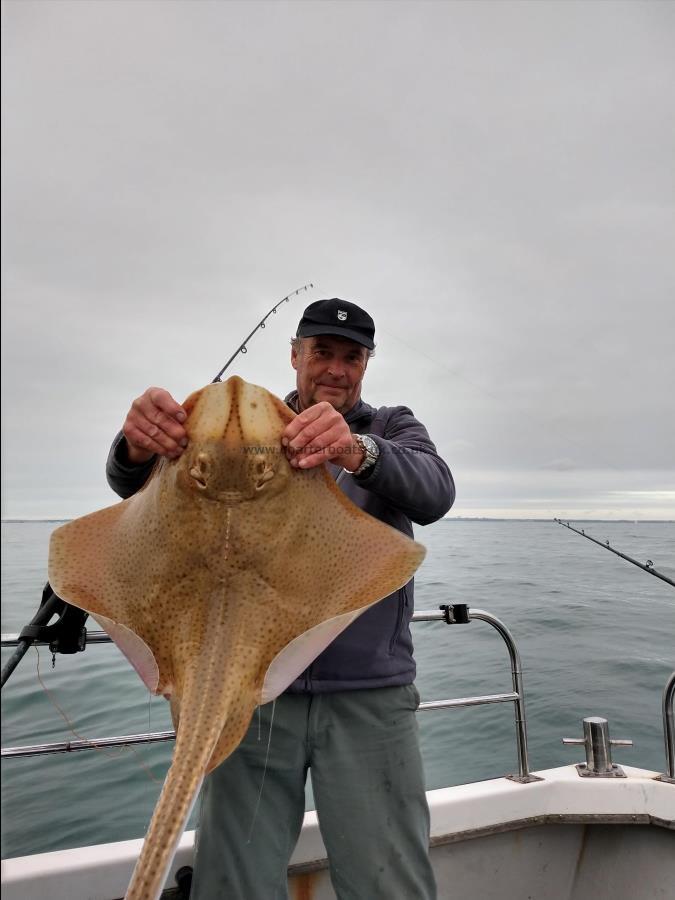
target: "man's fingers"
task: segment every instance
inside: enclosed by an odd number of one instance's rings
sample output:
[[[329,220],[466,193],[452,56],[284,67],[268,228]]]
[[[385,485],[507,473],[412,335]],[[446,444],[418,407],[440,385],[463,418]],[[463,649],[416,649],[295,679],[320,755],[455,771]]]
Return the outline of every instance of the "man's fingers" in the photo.
[[[160,439],[154,438],[142,431],[138,428],[133,426],[129,427],[125,426],[123,431],[129,445],[134,448],[153,455],[165,456],[171,458],[177,458],[181,453],[183,448],[174,442],[169,443],[166,439]]]
[[[317,452],[330,447],[333,448],[344,441],[345,436],[343,427],[340,424],[327,430],[323,430],[318,434],[312,436],[306,435],[304,431],[294,439],[293,443],[287,447],[287,453],[293,454]]]
[[[297,468],[312,468],[330,460],[338,462],[352,451],[352,437],[349,427],[341,414],[326,402],[321,402],[303,411],[287,426],[282,437],[282,444],[286,447],[291,464]]]
[[[131,412],[135,413],[139,420],[146,419],[179,439],[185,433],[182,424],[186,418],[186,414],[184,410],[165,389],[158,388],[149,388],[138,398],[133,403]]]
[[[186,413],[182,406],[176,402],[169,392],[161,388],[149,388],[146,392],[152,404],[160,410],[179,422],[184,422],[186,418]]]
[[[187,442],[187,435],[182,423],[186,418],[186,413],[168,392],[160,388],[153,387],[148,389],[133,402],[125,421],[123,431],[129,445],[142,454],[150,453],[175,458],[180,455]]]
[[[282,442],[285,445],[290,444],[300,433],[305,427],[326,413],[327,410],[335,410],[325,401],[314,405],[303,411],[290,422],[286,427],[282,436]]]
[[[348,433],[349,429],[342,415],[326,402],[310,408],[297,417],[286,429],[281,442],[291,450],[298,451],[312,442],[316,442],[325,447],[324,434],[330,434],[334,439],[336,429]],[[306,414],[315,410],[319,413],[305,418]],[[295,426],[294,431],[289,434],[290,426]]]
[[[326,463],[328,460],[324,451],[316,453],[310,454],[306,456],[295,457],[291,460],[291,464],[294,468],[309,469]]]
[[[149,410],[145,419],[149,423],[143,430],[153,438],[157,432],[162,432],[178,443],[186,436],[186,432],[183,426],[175,418],[156,407]]]
[[[348,449],[344,453],[340,453],[338,448],[332,447],[327,447],[314,453],[315,447],[310,447],[307,453],[304,452],[291,458],[290,462],[294,468],[307,469],[332,461],[340,466],[352,450]]]
[[[179,454],[187,443],[187,439],[184,430],[179,434],[175,438],[160,427],[151,423],[147,420],[141,420],[130,424],[135,438],[143,442],[143,446],[148,447],[148,442],[161,448],[161,452],[172,453],[177,452]]]
[[[346,436],[341,424],[322,434],[297,451],[291,451],[290,461],[294,467],[309,468],[331,460],[338,463],[353,451],[351,435],[348,431]]]

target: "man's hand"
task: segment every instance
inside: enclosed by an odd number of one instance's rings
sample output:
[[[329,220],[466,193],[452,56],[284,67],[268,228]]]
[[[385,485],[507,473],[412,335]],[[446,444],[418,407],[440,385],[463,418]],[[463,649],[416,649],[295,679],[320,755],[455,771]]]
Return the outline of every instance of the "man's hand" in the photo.
[[[300,468],[312,468],[328,461],[334,462],[353,472],[360,466],[364,459],[364,453],[354,439],[344,418],[330,403],[324,401],[315,404],[300,413],[286,428],[282,436],[282,444],[286,449],[292,466]]]
[[[127,442],[129,460],[133,463],[142,463],[148,461],[154,454],[173,459],[178,458],[187,444],[187,435],[183,425],[186,419],[185,411],[166,390],[156,387],[150,387],[141,396],[134,400],[126,418],[122,429]]]

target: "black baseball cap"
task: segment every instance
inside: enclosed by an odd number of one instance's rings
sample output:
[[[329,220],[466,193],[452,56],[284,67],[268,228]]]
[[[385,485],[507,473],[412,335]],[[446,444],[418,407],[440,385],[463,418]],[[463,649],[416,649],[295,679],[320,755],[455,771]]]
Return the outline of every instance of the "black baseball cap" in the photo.
[[[340,336],[355,341],[372,351],[375,346],[374,342],[375,328],[374,322],[370,315],[354,303],[336,298],[315,301],[306,308],[298,326],[296,336],[302,338],[327,334]]]

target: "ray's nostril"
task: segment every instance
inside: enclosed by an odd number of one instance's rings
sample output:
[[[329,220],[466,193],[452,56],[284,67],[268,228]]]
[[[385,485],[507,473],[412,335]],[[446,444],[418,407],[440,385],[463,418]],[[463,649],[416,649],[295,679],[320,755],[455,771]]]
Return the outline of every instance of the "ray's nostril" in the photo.
[[[207,485],[204,477],[202,472],[195,467],[192,467],[189,472],[190,475],[196,483],[200,489],[205,489]]]
[[[196,457],[193,464],[189,470],[189,474],[194,480],[199,488],[202,490],[206,489],[211,467],[211,462],[208,454],[204,452],[199,452]]]
[[[267,482],[269,482],[274,476],[274,470],[270,467],[266,467],[262,475],[259,479],[256,484],[256,489],[261,490]]]

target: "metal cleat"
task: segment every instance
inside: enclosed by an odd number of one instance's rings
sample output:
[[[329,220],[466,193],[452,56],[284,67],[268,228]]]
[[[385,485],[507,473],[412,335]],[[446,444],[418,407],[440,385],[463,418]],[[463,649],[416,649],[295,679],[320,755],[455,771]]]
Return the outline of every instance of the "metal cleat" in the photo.
[[[562,742],[567,745],[583,745],[586,750],[586,762],[576,765],[578,774],[583,777],[627,777],[619,765],[612,763],[611,752],[611,746],[633,746],[632,740],[610,740],[609,735],[608,720],[601,717],[588,717],[583,719],[584,739],[563,738]]]

